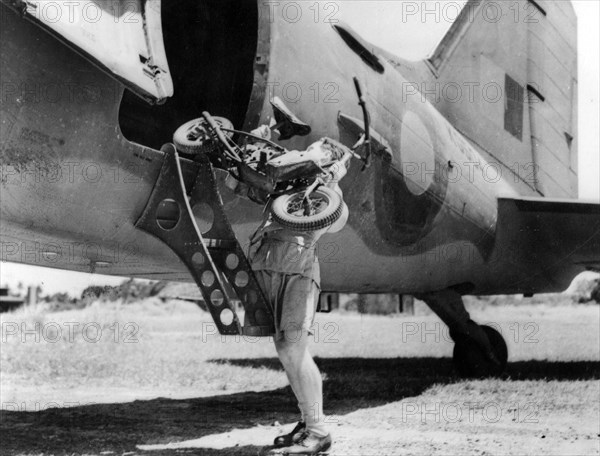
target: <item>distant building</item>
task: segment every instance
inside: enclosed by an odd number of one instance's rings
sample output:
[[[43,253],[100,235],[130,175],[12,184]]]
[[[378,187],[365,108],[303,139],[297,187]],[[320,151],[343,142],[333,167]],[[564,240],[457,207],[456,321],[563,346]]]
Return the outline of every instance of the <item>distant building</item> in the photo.
[[[20,297],[11,296],[8,288],[0,288],[0,313],[6,312],[16,308],[24,304],[24,299]]]

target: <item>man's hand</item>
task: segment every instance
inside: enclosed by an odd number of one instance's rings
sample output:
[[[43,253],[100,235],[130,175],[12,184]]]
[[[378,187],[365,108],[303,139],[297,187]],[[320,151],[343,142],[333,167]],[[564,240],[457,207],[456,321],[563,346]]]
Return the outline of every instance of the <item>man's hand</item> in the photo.
[[[328,187],[336,191],[341,194],[341,190],[338,185],[341,180],[347,173],[347,169],[344,163],[339,161],[332,165],[329,171],[330,176],[331,176],[326,185]]]

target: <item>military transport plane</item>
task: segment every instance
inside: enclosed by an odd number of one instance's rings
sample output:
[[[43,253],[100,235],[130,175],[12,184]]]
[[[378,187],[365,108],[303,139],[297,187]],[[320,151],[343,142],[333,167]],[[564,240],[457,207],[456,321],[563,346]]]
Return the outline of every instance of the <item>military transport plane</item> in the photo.
[[[50,2],[43,0],[1,0],[2,156],[1,211],[2,260],[87,272],[176,281],[195,281],[202,286],[211,239],[210,214],[191,210],[184,196],[201,202],[204,177],[202,163],[173,154],[172,134],[180,125],[207,112],[230,119],[237,129],[248,131],[272,120],[272,99],[279,96],[294,115],[313,129],[309,135],[278,141],[286,148],[300,150],[325,135],[351,147],[364,132],[365,126],[352,78],[360,80],[370,120],[371,154],[369,167],[355,160],[341,185],[350,211],[349,223],[339,234],[325,236],[318,246],[324,291],[413,294],[424,300],[449,327],[456,344],[454,358],[465,373],[497,372],[506,362],[506,346],[497,333],[470,320],[461,295],[522,294],[562,291],[581,270],[600,270],[600,205],[577,200],[577,68],[576,17],[570,1],[522,0],[513,2],[469,1],[429,58],[411,62],[368,43],[347,24],[291,11],[305,4],[284,2],[195,0],[80,0],[76,2]],[[216,181],[224,213],[242,245],[261,221],[261,206],[237,196],[225,184],[224,172],[217,172]],[[245,263],[236,255],[227,266],[237,275]],[[265,322],[264,309],[252,308],[256,326]],[[195,269],[185,250],[198,249],[194,261],[206,265]],[[235,280],[239,291],[250,279]],[[176,228],[176,237],[160,234]],[[246,305],[258,302],[249,296]]]

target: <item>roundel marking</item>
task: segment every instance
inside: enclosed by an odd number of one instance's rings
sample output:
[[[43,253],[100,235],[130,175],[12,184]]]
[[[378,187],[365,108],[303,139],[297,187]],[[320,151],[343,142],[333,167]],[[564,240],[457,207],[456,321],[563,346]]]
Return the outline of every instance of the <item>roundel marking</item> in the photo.
[[[400,150],[394,155],[399,155],[400,163],[400,170],[404,176],[407,188],[413,195],[420,195],[426,192],[433,182],[435,171],[435,154],[433,142],[427,128],[419,116],[413,112],[407,112],[402,120],[400,135]]]

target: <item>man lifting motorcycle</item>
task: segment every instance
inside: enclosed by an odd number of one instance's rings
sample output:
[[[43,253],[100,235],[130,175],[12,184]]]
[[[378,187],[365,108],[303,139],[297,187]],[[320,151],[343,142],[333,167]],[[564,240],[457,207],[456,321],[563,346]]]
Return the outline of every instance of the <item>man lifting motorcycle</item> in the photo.
[[[274,340],[276,349],[298,403],[301,414],[301,420],[290,433],[276,438],[273,446],[264,448],[261,454],[297,454],[314,455],[329,449],[332,443],[331,435],[325,424],[321,375],[308,349],[309,340],[320,293],[320,272],[316,244],[323,234],[341,231],[348,218],[348,210],[338,183],[346,174],[350,157],[362,158],[353,151],[360,146],[369,144],[368,117],[358,82],[354,80],[365,119],[365,133],[352,150],[331,138],[324,138],[312,144],[305,151],[290,151],[270,141],[271,130],[279,130],[279,139],[287,139],[294,135],[307,135],[311,128],[300,121],[276,98],[272,103],[276,120],[272,126],[264,125],[250,133],[235,131],[229,121],[204,113],[202,118],[186,123],[175,133],[174,141],[179,151],[196,153],[199,148],[210,157],[213,165],[229,171],[233,183],[230,187],[237,193],[265,205],[264,216],[261,224],[252,237],[248,257],[257,280],[272,311],[275,329]],[[244,138],[241,146],[232,140],[234,133]]]
[[[326,427],[323,406],[322,379],[320,373],[309,352],[308,345],[320,291],[320,271],[315,247],[320,237],[327,232],[336,232],[342,229],[349,215],[338,182],[346,172],[344,157],[344,147],[324,138],[309,147],[305,153],[325,156],[324,148],[329,148],[335,159],[339,163],[325,187],[339,194],[342,209],[333,224],[315,229],[289,227],[270,210],[265,211],[265,219],[252,238],[249,257],[252,267],[275,316],[275,346],[301,411],[301,419],[291,433],[275,439],[271,454],[316,454],[328,449],[332,442],[330,433]],[[302,204],[298,204],[297,211],[301,217],[305,210]],[[309,204],[319,205],[315,197]],[[282,204],[289,200],[284,199]]]

